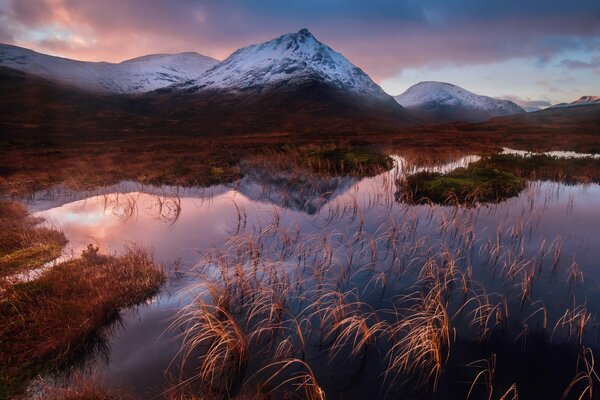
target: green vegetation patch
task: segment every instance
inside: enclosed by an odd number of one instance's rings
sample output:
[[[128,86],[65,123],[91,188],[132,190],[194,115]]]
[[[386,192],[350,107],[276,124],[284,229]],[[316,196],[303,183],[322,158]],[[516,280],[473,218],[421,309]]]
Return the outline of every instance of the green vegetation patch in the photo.
[[[483,168],[475,166],[471,166],[467,168],[460,168],[446,174],[424,172],[411,175],[399,182],[403,189],[396,195],[402,200],[410,202],[420,202],[429,201],[440,204],[468,204],[492,202],[498,202],[517,195],[526,187],[526,180],[512,173],[490,168]]]

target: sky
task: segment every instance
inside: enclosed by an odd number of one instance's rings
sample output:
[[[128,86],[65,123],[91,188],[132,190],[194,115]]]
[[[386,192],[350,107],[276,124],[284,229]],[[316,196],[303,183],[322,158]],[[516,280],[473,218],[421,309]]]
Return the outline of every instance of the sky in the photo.
[[[306,27],[320,40],[341,53],[371,76],[388,94],[397,95],[419,81],[438,80],[453,83],[480,94],[513,100],[522,105],[545,105],[574,100],[583,95],[600,95],[600,0],[273,0],[0,0],[0,42],[29,48],[44,53],[82,60],[118,62],[146,54],[193,51],[222,60],[238,48],[267,40]]]

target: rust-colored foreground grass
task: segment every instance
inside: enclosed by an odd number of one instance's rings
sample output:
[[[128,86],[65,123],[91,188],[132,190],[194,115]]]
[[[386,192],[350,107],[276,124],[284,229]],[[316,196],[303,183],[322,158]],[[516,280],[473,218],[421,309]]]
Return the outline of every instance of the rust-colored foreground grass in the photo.
[[[143,249],[131,248],[121,256],[110,256],[99,254],[97,248],[90,246],[79,258],[59,264],[42,273],[37,279],[3,284],[0,293],[0,399],[9,398],[23,390],[27,382],[41,372],[53,372],[66,365],[89,348],[90,340],[98,336],[104,326],[118,315],[119,310],[142,302],[157,293],[166,276]],[[16,212],[12,215],[17,220],[27,219],[25,212]],[[35,232],[35,226],[29,226],[29,232]],[[11,205],[14,211],[19,207]]]
[[[0,201],[0,288],[2,284],[2,279],[13,274],[25,272],[38,267],[60,256],[62,249],[66,243],[66,239],[61,232],[36,225],[41,221],[27,215],[25,209],[17,203],[4,201]]]
[[[82,380],[67,388],[58,386],[48,382],[42,381],[37,383],[35,387],[35,399],[52,400],[128,400],[130,399],[121,393],[108,390],[100,387],[93,382],[85,380]]]

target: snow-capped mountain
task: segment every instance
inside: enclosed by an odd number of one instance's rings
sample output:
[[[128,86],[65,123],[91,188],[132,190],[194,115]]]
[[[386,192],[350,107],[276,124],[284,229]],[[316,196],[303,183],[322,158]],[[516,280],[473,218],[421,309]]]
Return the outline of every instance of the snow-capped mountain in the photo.
[[[355,66],[342,55],[319,41],[305,28],[297,32],[286,34],[265,43],[253,45],[239,49],[213,68],[209,70],[195,81],[184,85],[189,90],[214,90],[236,92],[243,92],[251,90],[261,90],[266,87],[281,84],[301,84],[308,80],[318,80],[355,94],[382,97],[390,97],[359,68]]]
[[[221,62],[193,53],[173,55],[151,55],[116,64],[83,62],[48,56],[17,47],[0,45],[0,68],[0,82],[4,74],[12,86],[23,86],[21,99],[11,98],[13,109],[23,111],[22,105],[31,101],[27,87],[35,87],[38,92],[62,94],[53,97],[59,104],[48,108],[47,115],[52,115],[55,109],[89,108],[90,115],[96,115],[96,102],[108,106],[100,94],[139,94],[133,97],[118,96],[107,115],[128,115],[132,112],[178,123],[178,127],[205,133],[248,132],[377,132],[396,130],[403,125],[421,123],[377,85],[361,70],[339,53],[318,41],[306,28],[263,43],[249,46],[236,51]],[[78,89],[84,89],[89,93],[75,93]]]
[[[478,122],[486,120],[493,117],[510,115],[525,112],[522,108],[512,101],[495,99],[487,96],[478,95],[455,85],[443,82],[428,81],[417,83],[400,95],[395,97],[396,101],[420,118],[429,122],[446,122],[455,121]]]
[[[10,45],[0,44],[0,66],[14,69],[51,80],[94,92],[130,94],[147,92],[196,78],[219,62],[206,56],[191,52],[170,55],[164,54],[150,55],[117,63],[97,62],[85,62],[46,55],[22,48]]]
[[[587,105],[600,104],[600,96],[583,96],[578,99],[572,102],[568,103],[560,103],[552,106],[551,108],[561,107],[582,106]]]
[[[415,118],[371,80],[369,76],[339,53],[319,41],[305,28],[297,32],[284,35],[269,41],[240,49],[193,81],[174,85],[146,96],[160,98],[161,108],[173,110],[178,118],[183,118],[216,131],[224,129],[243,131],[253,130],[268,131],[334,131],[359,129],[377,131],[384,129],[396,129],[400,126],[416,122]]]

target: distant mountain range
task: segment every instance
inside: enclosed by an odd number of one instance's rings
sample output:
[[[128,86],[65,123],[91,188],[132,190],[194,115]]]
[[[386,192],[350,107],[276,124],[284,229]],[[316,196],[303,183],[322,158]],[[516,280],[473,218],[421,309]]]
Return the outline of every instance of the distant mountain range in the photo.
[[[191,120],[220,129],[224,127],[228,130],[269,130],[283,131],[365,129],[369,130],[392,129],[402,126],[418,124],[418,120],[408,112],[371,80],[369,76],[339,53],[319,41],[305,28],[295,33],[286,34],[267,42],[240,49],[196,79],[162,89],[161,107],[173,110],[173,117]],[[152,101],[157,101],[156,93],[149,93],[147,97],[155,97]],[[191,97],[193,102],[184,105]]]
[[[362,71],[343,56],[317,40],[308,30],[303,29],[261,44],[249,46],[236,51],[222,62],[194,53],[147,56],[117,64],[83,62],[48,56],[25,49],[4,45],[0,49],[0,66],[19,71],[33,77],[47,79],[49,86],[66,85],[60,92],[71,98],[64,92],[70,89],[89,92],[96,102],[98,96],[129,95],[111,101],[123,104],[123,108],[104,113],[114,115],[135,112],[172,121],[176,120],[187,129],[196,128],[198,132],[259,131],[264,132],[365,130],[377,131],[421,123],[387,94]],[[20,76],[22,82],[29,81],[40,87],[42,81]],[[9,96],[11,101],[32,101]],[[38,107],[47,107],[41,102]],[[80,98],[87,94],[79,93]]]
[[[30,50],[10,45],[0,44],[0,66],[14,69],[82,89],[102,93],[118,93],[123,94],[142,93],[194,79],[219,62],[215,59],[192,52],[169,55],[165,54],[149,55],[117,63],[97,62],[86,62],[73,60],[41,54]]]
[[[494,117],[521,114],[526,111],[513,102],[475,94],[455,85],[441,82],[420,82],[394,98],[387,94],[364,72],[339,53],[318,41],[306,28],[265,42],[240,49],[221,62],[196,53],[148,55],[119,63],[85,62],[50,56],[14,46],[0,44],[0,105],[4,111],[0,123],[2,129],[55,129],[120,131],[175,130],[198,133],[259,132],[367,132],[396,131],[402,127],[451,122],[481,122]],[[554,107],[599,103],[598,97],[587,96],[575,102]]]
[[[427,81],[412,86],[400,95],[395,97],[396,101],[410,111],[419,118],[430,123],[438,123],[459,121],[468,122],[480,122],[494,117],[511,115],[525,112],[525,110],[512,101],[495,99],[487,96],[478,95],[453,84],[443,82]]]

